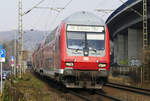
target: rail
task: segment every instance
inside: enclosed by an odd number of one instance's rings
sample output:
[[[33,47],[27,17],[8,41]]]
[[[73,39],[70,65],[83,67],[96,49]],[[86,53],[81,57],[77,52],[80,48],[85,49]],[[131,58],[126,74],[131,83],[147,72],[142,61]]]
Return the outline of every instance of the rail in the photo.
[[[92,101],[94,100],[88,99],[88,97],[83,96],[75,92],[70,90],[69,93],[71,93],[71,94],[76,96],[86,101]]]
[[[128,86],[114,83],[109,83],[105,85],[111,87],[124,90],[136,93],[145,95],[150,96],[150,89],[136,88],[138,87]]]
[[[101,93],[97,91],[94,92],[99,95],[100,95],[112,100],[117,101],[124,101],[120,99],[109,95],[107,95],[103,93]]]

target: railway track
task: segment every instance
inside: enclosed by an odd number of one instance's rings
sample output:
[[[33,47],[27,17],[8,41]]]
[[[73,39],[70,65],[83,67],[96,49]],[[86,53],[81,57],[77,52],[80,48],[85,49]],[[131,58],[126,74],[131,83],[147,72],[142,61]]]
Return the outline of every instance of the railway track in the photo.
[[[71,93],[71,94],[76,96],[86,101],[94,101],[90,99],[89,98],[78,93],[70,90],[69,93]]]
[[[69,93],[70,94],[73,96],[75,96],[82,100],[83,101],[94,101],[85,96],[81,95],[82,94],[74,91],[75,90],[68,89],[63,86],[60,84],[59,84],[56,82],[52,80],[49,80],[51,79],[44,76],[43,77],[36,73],[33,73],[33,75],[34,75],[42,81],[48,84],[50,88],[51,86],[53,88],[57,91],[60,91],[60,93],[64,93],[64,95]],[[74,101],[74,100],[73,99],[73,101]]]
[[[124,101],[120,99],[106,94],[103,92],[94,91],[94,93],[100,96],[101,97],[102,96],[106,99],[108,99],[112,101]],[[71,91],[68,92],[86,101],[96,101],[88,98],[90,97],[87,97],[83,95],[82,95],[79,93],[71,90]],[[87,91],[90,93],[91,93],[91,91]],[[104,101],[103,99],[102,101]],[[100,101],[100,100],[99,99],[99,101]]]
[[[112,83],[108,83],[104,86],[109,86],[110,87],[119,89],[131,92],[144,95],[150,96],[150,90],[148,89],[138,88],[136,87],[123,85],[119,84]]]
[[[82,94],[81,92],[75,89],[68,89],[63,86],[60,85],[53,81],[48,79],[49,78],[42,77],[37,74],[34,74],[35,76],[44,82],[46,82],[49,86],[54,88],[55,89],[64,93],[65,95],[65,93],[68,94],[68,93],[72,95],[77,97],[83,101],[96,101],[98,100],[93,100],[91,97],[90,99],[88,95],[92,94],[90,93],[95,93],[97,95],[101,98],[102,97],[104,97],[104,99],[109,99],[111,101],[123,101],[119,99],[109,95],[105,94],[105,92],[99,91],[97,91],[97,90],[93,92],[90,90],[81,90],[88,93],[87,95]],[[101,100],[104,101],[106,100]],[[94,94],[93,96],[95,96]],[[101,101],[100,99],[99,101]]]
[[[120,99],[112,96],[108,95],[107,94],[96,91],[94,92],[99,95],[104,97],[113,101],[124,101]]]

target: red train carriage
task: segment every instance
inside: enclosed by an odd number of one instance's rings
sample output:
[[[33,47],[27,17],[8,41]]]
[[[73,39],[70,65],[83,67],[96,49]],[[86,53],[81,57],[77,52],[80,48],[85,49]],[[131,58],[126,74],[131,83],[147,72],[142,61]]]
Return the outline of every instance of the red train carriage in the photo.
[[[64,84],[66,87],[71,88],[84,88],[101,89],[104,83],[108,82],[107,81],[108,74],[110,62],[110,57],[109,36],[109,32],[107,27],[103,21],[98,17],[91,13],[87,12],[77,12],[64,20],[64,21],[46,37],[44,44],[41,48],[34,53],[35,54],[40,55],[36,57],[34,55],[33,60],[37,60],[36,59],[37,58],[42,61],[37,61],[35,62],[40,62],[38,66],[36,64],[35,70],[39,72],[39,73],[50,77]]]

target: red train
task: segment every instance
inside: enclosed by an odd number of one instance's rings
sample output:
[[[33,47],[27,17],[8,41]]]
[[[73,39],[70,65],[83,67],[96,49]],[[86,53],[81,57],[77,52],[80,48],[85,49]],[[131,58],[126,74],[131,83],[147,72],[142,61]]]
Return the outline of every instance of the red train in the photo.
[[[73,14],[64,20],[62,22],[58,27],[53,30],[39,46],[34,52],[32,56],[32,63],[35,71],[43,75],[50,77],[55,80],[64,84],[66,87],[71,88],[82,88],[101,89],[103,85],[103,84],[107,82],[108,74],[110,63],[110,57],[109,36],[109,32],[107,27],[104,22],[100,18],[93,14],[88,12],[78,12]]]

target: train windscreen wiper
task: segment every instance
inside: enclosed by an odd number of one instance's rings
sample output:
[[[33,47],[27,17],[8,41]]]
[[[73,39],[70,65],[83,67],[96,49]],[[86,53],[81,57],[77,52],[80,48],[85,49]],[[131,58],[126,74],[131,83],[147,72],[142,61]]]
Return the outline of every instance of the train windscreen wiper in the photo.
[[[80,48],[78,48],[76,50],[77,53],[80,49],[83,49],[83,47],[82,46],[84,46],[85,43],[83,40],[80,45],[81,46]],[[81,47],[82,47],[82,48]]]
[[[79,50],[79,48],[77,48],[76,51],[77,53]]]
[[[97,50],[95,48],[91,48],[90,46],[90,50],[94,51],[96,54]]]

